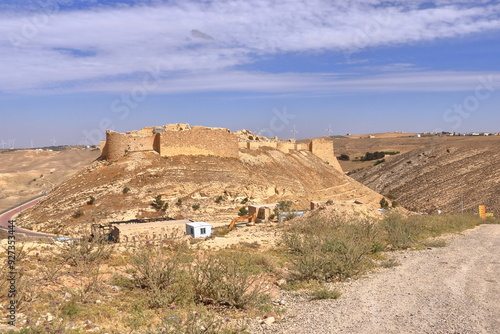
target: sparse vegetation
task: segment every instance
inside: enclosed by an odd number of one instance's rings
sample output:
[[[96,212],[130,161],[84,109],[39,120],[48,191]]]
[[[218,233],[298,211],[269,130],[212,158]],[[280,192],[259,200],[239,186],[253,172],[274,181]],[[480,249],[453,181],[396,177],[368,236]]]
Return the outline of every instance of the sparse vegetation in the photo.
[[[221,195],[222,196],[218,196],[215,200],[215,203],[219,204],[226,199],[225,198],[225,197]]]
[[[241,309],[246,309],[252,307],[260,307],[268,301],[267,297],[264,293],[264,286],[261,282],[260,273],[254,269],[256,266],[251,266],[249,261],[251,258],[249,254],[236,254],[232,252],[220,252],[208,256],[203,259],[198,259],[197,264],[192,271],[195,284],[194,288],[196,297],[199,302]]]
[[[397,260],[394,258],[390,258],[390,259],[382,261],[380,264],[381,267],[386,268],[390,268],[395,267],[401,265],[401,263]]]
[[[385,159],[380,159],[382,160],[378,160],[374,163],[374,167],[375,166],[379,165],[385,162]]]
[[[283,236],[282,242],[285,247],[292,255],[292,261],[294,269],[293,279],[300,280],[316,280],[321,281],[340,280],[357,275],[366,268],[371,266],[371,262],[366,255],[372,253],[375,244],[379,242],[379,233],[373,224],[366,222],[361,222],[357,224],[350,224],[336,219],[331,221],[317,217],[311,218],[311,223],[306,225],[293,225]]]
[[[350,161],[350,159],[349,155],[345,154],[341,154],[338,158],[338,160],[345,161]]]
[[[84,214],[83,210],[79,209],[73,213],[72,218],[75,218],[76,219],[81,217],[85,215]]]
[[[311,296],[313,300],[321,300],[336,299],[340,298],[341,294],[342,293],[337,290],[329,290],[325,288],[321,288],[323,289],[316,290],[311,293]]]
[[[177,206],[180,207],[182,206],[183,202],[181,198],[179,198],[176,203]]]
[[[96,263],[110,258],[113,253],[114,249],[113,245],[102,241],[95,238],[92,240],[85,238],[77,240],[73,240],[69,242],[61,244],[58,248],[60,257],[67,263],[75,267],[84,264]]]
[[[248,215],[248,211],[247,207],[242,207],[239,209],[238,216],[240,216],[240,217]]]
[[[195,203],[197,204],[192,205],[192,209],[195,211],[200,209],[201,205],[200,203]]]
[[[246,197],[239,203],[243,205],[244,205],[249,202],[249,198],[247,197]]]
[[[366,152],[366,154],[358,159],[361,161],[369,161],[382,159],[385,157],[385,153],[383,152],[376,152],[370,153],[372,152]]]
[[[127,194],[130,190],[130,188],[128,187],[124,187],[122,191],[123,194]]]
[[[389,202],[384,198],[382,198],[379,203],[381,208],[386,210],[389,209]]]
[[[94,204],[96,199],[94,198],[96,197],[90,196],[88,201],[87,202],[88,205],[92,205]]]
[[[483,222],[476,217],[463,215],[412,216],[408,217],[389,214],[380,224],[358,219],[345,220],[314,215],[306,221],[287,222],[279,248],[268,250],[257,242],[240,242],[229,249],[216,251],[196,251],[174,238],[162,243],[131,244],[129,249],[117,255],[107,252],[113,245],[83,239],[50,247],[44,256],[30,254],[19,257],[25,268],[19,281],[19,288],[23,293],[19,295],[21,309],[32,319],[40,319],[39,324],[23,329],[25,333],[54,333],[43,328],[62,329],[64,333],[76,334],[82,332],[82,322],[89,319],[105,332],[161,333],[165,331],[179,333],[234,333],[245,328],[243,321],[236,319],[244,312],[245,316],[254,317],[268,311],[270,306],[266,288],[280,278],[286,278],[286,283],[280,287],[285,290],[308,289],[312,299],[339,299],[340,293],[324,283],[363,275],[378,263],[380,267],[390,268],[399,265],[398,261],[378,252],[390,249],[433,247],[445,246],[444,239],[435,237],[443,233],[456,232]],[[50,323],[42,318],[48,312],[64,321]],[[76,324],[77,330],[68,329],[69,323]],[[49,268],[54,269],[54,276],[47,275]],[[50,287],[50,294],[43,289],[48,283]],[[115,322],[109,320],[118,316],[121,321]],[[48,268],[45,273],[41,267]],[[227,228],[220,229],[227,233]]]
[[[156,210],[165,212],[168,208],[169,207],[169,203],[163,200],[162,199],[162,195],[157,195],[153,200],[152,206],[156,208]]]

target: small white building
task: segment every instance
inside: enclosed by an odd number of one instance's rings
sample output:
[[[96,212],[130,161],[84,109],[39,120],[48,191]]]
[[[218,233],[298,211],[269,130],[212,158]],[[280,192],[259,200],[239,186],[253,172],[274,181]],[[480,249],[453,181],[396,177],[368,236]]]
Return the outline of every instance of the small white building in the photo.
[[[190,235],[194,238],[198,238],[209,237],[211,234],[212,230],[212,226],[209,224],[205,222],[189,222],[191,223],[186,223],[186,235]]]

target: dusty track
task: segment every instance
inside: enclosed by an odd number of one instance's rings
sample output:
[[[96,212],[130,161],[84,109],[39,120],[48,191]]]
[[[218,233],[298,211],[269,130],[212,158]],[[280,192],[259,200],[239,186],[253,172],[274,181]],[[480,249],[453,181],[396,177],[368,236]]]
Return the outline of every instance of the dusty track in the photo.
[[[394,254],[403,265],[389,269],[384,269],[368,278],[342,284],[339,288],[344,292],[340,300],[318,301],[310,301],[305,297],[299,297],[288,294],[283,297],[288,305],[288,311],[284,316],[281,323],[275,324],[266,330],[256,329],[253,333],[371,333],[429,333],[491,334],[500,332],[500,225],[486,225],[467,232],[460,236],[453,236],[448,247],[422,251],[411,251]]]

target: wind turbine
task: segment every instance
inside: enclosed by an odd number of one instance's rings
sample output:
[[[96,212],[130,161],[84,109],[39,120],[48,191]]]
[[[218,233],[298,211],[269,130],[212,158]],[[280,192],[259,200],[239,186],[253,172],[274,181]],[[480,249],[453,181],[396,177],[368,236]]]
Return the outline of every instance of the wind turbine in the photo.
[[[329,124],[329,127],[327,129],[323,130],[328,133],[328,136],[332,136],[333,135],[333,131],[331,127],[333,125]]]
[[[10,140],[9,141],[9,147],[10,149],[14,149],[15,141],[17,139],[12,139]]]
[[[294,139],[295,141],[296,137],[296,134],[300,133],[296,130],[296,126],[294,125],[292,130],[289,132],[293,133]]]
[[[55,146],[56,142],[55,136],[52,140],[51,138],[52,146]]]
[[[2,147],[2,149],[5,149],[5,145],[8,144],[2,139],[1,143],[0,144]]]

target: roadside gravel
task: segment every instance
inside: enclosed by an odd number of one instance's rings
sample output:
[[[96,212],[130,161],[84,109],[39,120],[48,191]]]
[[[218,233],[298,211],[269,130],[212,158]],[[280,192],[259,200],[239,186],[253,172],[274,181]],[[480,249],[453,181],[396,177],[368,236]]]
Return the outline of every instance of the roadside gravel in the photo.
[[[389,254],[400,262],[401,266],[385,269],[381,268],[367,277],[333,286],[343,292],[339,300],[312,301],[306,296],[295,293],[283,292],[281,297],[287,309],[279,321],[271,325],[255,325],[252,329],[252,333],[322,334],[337,333],[411,333],[448,334],[452,333],[469,334],[491,334],[500,333],[500,225],[484,225],[457,235],[448,237],[448,246],[420,251],[406,251]]]

